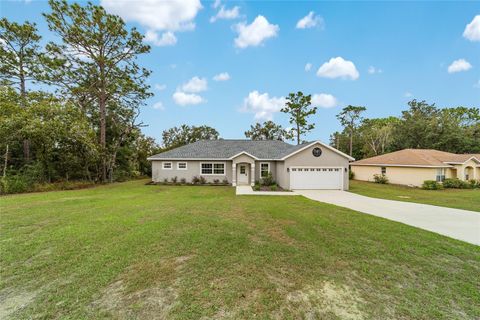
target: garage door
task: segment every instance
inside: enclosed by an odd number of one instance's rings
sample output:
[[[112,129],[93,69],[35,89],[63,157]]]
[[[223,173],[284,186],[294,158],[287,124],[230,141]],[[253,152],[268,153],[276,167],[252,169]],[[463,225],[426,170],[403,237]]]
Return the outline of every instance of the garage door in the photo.
[[[293,167],[295,168],[290,168],[290,189],[333,189],[337,190],[342,189],[344,169],[342,168],[329,168],[313,167],[297,168]]]

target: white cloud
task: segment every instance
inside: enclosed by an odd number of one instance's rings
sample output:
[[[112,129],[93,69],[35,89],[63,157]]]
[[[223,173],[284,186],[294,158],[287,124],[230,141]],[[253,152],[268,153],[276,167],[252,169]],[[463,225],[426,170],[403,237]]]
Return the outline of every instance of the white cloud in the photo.
[[[212,23],[220,19],[229,20],[238,18],[240,14],[240,10],[239,12],[240,7],[236,6],[230,9],[226,9],[223,5],[214,17],[213,15],[210,19],[211,24]]]
[[[196,93],[201,92],[207,90],[207,79],[205,78],[200,78],[196,76],[195,76],[181,86],[181,90],[180,91],[192,93]]]
[[[312,64],[311,63],[307,63],[304,68],[306,72],[309,72],[311,70],[312,66]]]
[[[315,13],[312,11],[310,11],[307,16],[304,17],[297,22],[296,27],[298,29],[303,29],[312,28],[316,26],[318,26],[322,28],[324,27],[324,22],[323,18],[319,16],[315,16]]]
[[[383,73],[383,70],[381,69],[376,68],[373,66],[369,66],[368,71],[369,74],[382,73]]]
[[[224,72],[219,74],[218,74],[213,77],[213,80],[216,81],[226,81],[230,79],[230,75],[226,72]]]
[[[235,38],[235,46],[241,48],[245,48],[249,46],[260,46],[266,39],[278,36],[279,27],[278,25],[270,24],[267,19],[263,16],[259,14],[252,23],[248,25],[244,22],[240,23],[235,26],[235,29],[238,34],[237,38]]]
[[[213,8],[215,9],[219,7],[221,3],[221,0],[215,0],[212,5]]]
[[[165,111],[165,108],[162,102],[158,102],[156,103],[152,106],[153,108],[154,109],[163,111],[164,109]]]
[[[285,105],[285,97],[269,97],[269,93],[260,94],[257,90],[250,92],[248,96],[244,99],[244,103],[241,109],[242,112],[247,112],[254,113],[255,120],[269,120],[273,119],[273,114],[280,111]]]
[[[413,95],[412,93],[407,91],[407,93],[406,91],[404,95],[406,98],[410,98],[414,96]]]
[[[179,91],[176,91],[173,95],[172,97],[174,101],[177,105],[183,106],[190,105],[195,105],[200,104],[206,102],[206,100],[204,99],[199,95],[191,93],[187,93]]]
[[[157,0],[101,0],[100,3],[108,12],[121,16],[124,20],[138,23],[147,28],[147,34],[150,30],[149,41],[156,45],[171,45],[176,43],[176,37],[173,43],[174,36],[173,32],[178,31],[184,31],[196,29],[194,20],[197,14],[202,7],[200,0],[171,0],[167,1]],[[165,31],[168,33],[163,33],[161,37],[151,32]]]
[[[469,62],[464,59],[460,59],[453,61],[451,65],[447,68],[448,73],[454,73],[463,71],[467,71],[472,68],[472,66]]]
[[[330,78],[338,78],[355,80],[359,78],[359,73],[355,66],[353,62],[345,60],[341,57],[335,57],[337,58],[332,58],[327,62],[326,62],[319,68],[317,72],[317,76],[321,77]]]
[[[147,30],[145,34],[145,41],[149,42],[156,46],[171,46],[176,44],[177,43],[177,39],[173,32],[169,31],[165,32],[159,37],[158,33],[155,31],[151,30]]]
[[[156,90],[161,91],[165,90],[167,86],[164,84],[155,84],[154,87]]]
[[[466,27],[463,33],[463,37],[471,41],[480,41],[480,15],[476,15],[473,19]]]
[[[330,94],[321,93],[319,94],[314,94],[311,101],[313,106],[315,107],[328,108],[332,108],[338,106],[338,101],[334,96]]]

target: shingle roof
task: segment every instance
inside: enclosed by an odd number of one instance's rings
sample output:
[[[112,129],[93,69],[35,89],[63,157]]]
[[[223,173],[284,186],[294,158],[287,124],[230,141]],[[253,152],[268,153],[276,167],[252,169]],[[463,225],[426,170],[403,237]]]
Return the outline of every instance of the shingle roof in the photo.
[[[406,166],[410,165],[415,166],[434,166],[449,167],[449,163],[463,163],[472,157],[475,157],[480,160],[479,155],[471,154],[457,154],[446,152],[430,149],[405,149],[402,150],[382,155],[364,159],[351,163],[351,165],[399,165]]]
[[[202,140],[161,153],[148,157],[152,160],[159,159],[227,159],[242,152],[246,152],[260,159],[279,159],[301,148],[306,146],[306,144],[296,145],[289,144],[282,141],[272,140],[262,140],[258,141],[246,140],[236,140],[223,139],[219,140]]]

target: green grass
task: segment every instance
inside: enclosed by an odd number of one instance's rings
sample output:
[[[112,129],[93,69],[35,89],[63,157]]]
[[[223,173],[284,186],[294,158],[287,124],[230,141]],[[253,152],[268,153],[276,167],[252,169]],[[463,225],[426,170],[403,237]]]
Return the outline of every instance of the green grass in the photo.
[[[350,180],[350,187],[349,191],[358,194],[371,197],[385,199],[412,202],[454,208],[480,212],[480,189],[454,189],[432,190],[426,190],[405,186],[385,184],[379,184],[370,182],[354,180]]]
[[[478,319],[480,315],[480,252],[478,247],[398,223],[298,197],[235,196],[232,187],[195,187],[147,186],[143,180],[89,189],[8,196],[0,198],[1,225],[0,236],[1,261],[0,318],[23,319],[39,318],[78,319],[126,318],[131,319],[197,319],[201,318],[260,319],[297,319],[301,318],[348,319]]]

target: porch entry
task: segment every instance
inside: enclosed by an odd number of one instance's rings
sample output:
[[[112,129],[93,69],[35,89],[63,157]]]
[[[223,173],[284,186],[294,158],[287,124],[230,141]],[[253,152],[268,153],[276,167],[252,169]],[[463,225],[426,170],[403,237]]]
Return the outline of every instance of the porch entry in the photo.
[[[237,184],[240,185],[249,185],[249,180],[250,171],[249,164],[248,164],[242,163],[244,164],[238,164],[237,167]]]

